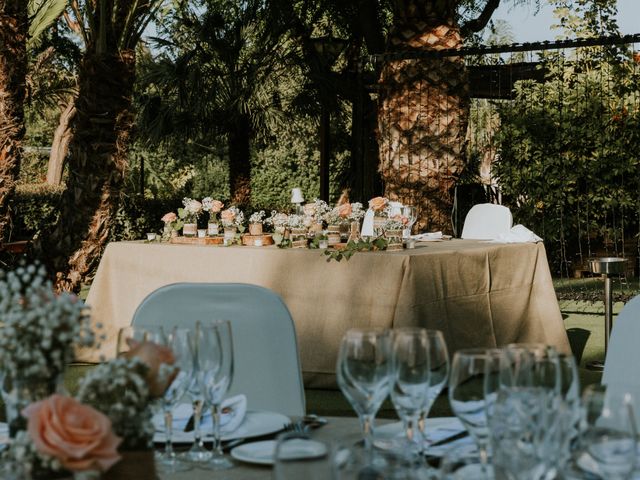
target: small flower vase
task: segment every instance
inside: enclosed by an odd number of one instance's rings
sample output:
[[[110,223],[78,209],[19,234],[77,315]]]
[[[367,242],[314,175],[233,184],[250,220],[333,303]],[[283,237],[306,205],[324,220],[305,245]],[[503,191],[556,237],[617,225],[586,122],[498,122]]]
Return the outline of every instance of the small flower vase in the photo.
[[[217,222],[210,222],[208,223],[207,234],[210,238],[211,237],[217,236],[219,231],[219,226]]]
[[[375,237],[379,237],[383,235],[384,233],[384,226],[388,220],[387,216],[375,215],[373,221],[373,229],[374,235]]]
[[[291,228],[291,240],[292,248],[307,248],[307,232],[306,228]]]
[[[341,242],[340,225],[329,225],[327,230],[328,244],[330,246],[338,244]]]
[[[360,232],[360,225],[358,221],[354,221],[350,223],[350,229],[349,236],[347,242],[357,242],[361,239]]]
[[[249,234],[253,236],[259,236],[263,234],[263,225],[260,223],[250,223],[249,226]]]
[[[386,230],[385,235],[388,241],[387,250],[390,251],[397,251],[403,249],[403,229],[398,229],[396,230]]]
[[[183,227],[183,236],[188,237],[196,237],[197,235],[197,224],[195,223],[185,223]]]
[[[309,228],[309,232],[314,234],[322,232],[323,228],[322,229],[323,226],[321,222],[316,222],[318,223],[312,223],[310,227]]]
[[[237,227],[233,226],[229,227],[225,226],[224,229],[224,239],[229,242],[233,241],[235,237],[237,231]]]

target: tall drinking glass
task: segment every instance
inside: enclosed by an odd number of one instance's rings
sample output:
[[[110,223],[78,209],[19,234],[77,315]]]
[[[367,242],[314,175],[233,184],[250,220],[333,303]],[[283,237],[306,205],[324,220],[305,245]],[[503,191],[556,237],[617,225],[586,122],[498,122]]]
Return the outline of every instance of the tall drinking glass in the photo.
[[[359,417],[363,433],[366,452],[372,453],[373,424],[376,413],[389,392],[389,378],[391,370],[391,343],[390,334],[387,330],[369,329],[350,329],[344,336],[341,343],[337,366],[337,382],[342,392],[350,403]]]
[[[401,214],[408,219],[408,223],[406,227],[403,231],[403,238],[409,238],[411,234],[412,228],[415,223],[417,219],[417,208],[413,206],[403,206],[401,209]]]
[[[430,372],[429,379],[429,385],[427,395],[427,400],[420,413],[420,417],[418,425],[423,439],[426,439],[425,429],[426,419],[436,399],[443,389],[448,380],[450,366],[448,350],[442,332],[438,330],[427,330]]]
[[[427,330],[419,328],[396,329],[393,333],[391,388],[391,398],[398,415],[403,422],[406,438],[411,448],[418,452],[422,450],[422,436],[417,428],[421,412],[428,401],[428,395],[430,374],[429,341]]]
[[[175,360],[174,366],[166,366],[163,373],[161,366],[161,374],[175,377],[160,400],[161,406],[165,421],[165,448],[163,453],[156,455],[157,463],[162,472],[171,473],[189,470],[191,466],[179,460],[173,450],[172,440],[173,428],[173,411],[179,400],[183,398],[193,377],[193,354],[190,330],[174,328],[165,335],[166,346],[172,350]]]
[[[490,364],[499,358],[499,350],[491,349],[463,349],[456,352],[453,358],[449,383],[449,399],[452,410],[473,437],[478,447],[480,461],[484,465],[483,472],[486,478],[492,478],[492,473],[488,463],[489,432],[487,418],[487,393],[488,385],[485,376]]]
[[[232,335],[230,321],[220,321],[210,324],[202,325],[198,341],[197,354],[198,364],[202,374],[198,376],[205,399],[211,405],[213,424],[213,446],[212,455],[207,465],[211,469],[218,470],[231,468],[234,464],[223,455],[221,444],[220,417],[221,413],[221,403],[231,383],[233,374],[233,358]]]

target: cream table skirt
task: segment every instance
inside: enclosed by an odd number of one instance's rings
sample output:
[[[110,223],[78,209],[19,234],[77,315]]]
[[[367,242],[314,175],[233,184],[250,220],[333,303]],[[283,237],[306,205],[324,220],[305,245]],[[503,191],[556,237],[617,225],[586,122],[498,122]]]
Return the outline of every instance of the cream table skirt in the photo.
[[[421,243],[416,249],[393,252],[356,253],[349,261],[328,262],[319,250],[291,249],[284,250],[273,247],[226,247],[133,242],[112,243],[107,246],[86,300],[91,307],[94,322],[102,324],[106,339],[98,349],[78,351],[78,360],[93,362],[114,356],[118,329],[130,324],[134,311],[146,296],[159,287],[176,282],[235,282],[256,284],[273,290],[283,298],[295,322],[305,385],[312,388],[335,387],[334,369],[340,340],[346,330],[353,327],[383,327],[420,326],[443,330],[450,351],[466,347],[492,347],[514,342],[541,342],[554,345],[561,351],[569,351],[569,345],[553,287],[543,244],[498,244],[468,240]],[[166,319],[168,324],[179,323],[180,317]]]

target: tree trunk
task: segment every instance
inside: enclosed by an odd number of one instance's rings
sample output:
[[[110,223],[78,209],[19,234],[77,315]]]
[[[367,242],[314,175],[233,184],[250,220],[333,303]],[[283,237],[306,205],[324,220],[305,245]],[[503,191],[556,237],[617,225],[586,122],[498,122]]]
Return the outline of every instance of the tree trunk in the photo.
[[[22,153],[22,141],[25,133],[23,104],[25,96],[25,80],[27,64],[26,45],[28,31],[27,0],[0,0],[0,243],[7,238],[11,223],[9,203],[14,192],[19,172]]]
[[[241,116],[228,135],[229,161],[229,174],[231,203],[238,206],[245,207],[250,204],[251,196],[251,172],[250,143],[251,129],[249,119],[245,116]]]
[[[69,172],[66,191],[63,196],[60,220],[50,239],[47,253],[52,256],[59,289],[77,290],[81,282],[97,263],[109,236],[118,206],[127,163],[126,152],[133,125],[131,105],[135,71],[135,55],[133,51],[126,51],[115,54],[97,54],[87,49],[79,74],[79,92],[75,103],[76,113],[73,138],[70,145]]]
[[[71,99],[64,110],[61,113],[58,126],[55,130],[48,164],[48,168],[46,182],[52,185],[59,185],[62,180],[63,172],[66,159],[69,149],[69,145],[72,138],[72,130],[71,126],[76,114],[75,99]]]
[[[390,60],[384,64],[380,78],[381,94],[378,115],[380,154],[379,169],[385,185],[385,195],[391,199],[419,207],[417,229],[452,231],[450,219],[453,204],[452,189],[465,165],[465,140],[468,118],[468,84],[463,59],[459,57],[434,58],[413,60]],[[393,29],[390,33],[389,52],[399,52],[418,49],[435,51],[462,47],[462,38],[455,17],[455,1],[434,2],[423,0],[413,0],[400,12],[395,12]]]

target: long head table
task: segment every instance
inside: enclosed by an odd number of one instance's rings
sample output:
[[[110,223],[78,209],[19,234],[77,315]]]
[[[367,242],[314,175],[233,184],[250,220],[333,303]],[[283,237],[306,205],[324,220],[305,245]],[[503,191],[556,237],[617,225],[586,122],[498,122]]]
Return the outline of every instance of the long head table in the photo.
[[[569,351],[569,345],[552,283],[543,244],[499,244],[467,240],[453,240],[420,244],[417,248],[398,252],[377,252],[357,253],[348,261],[328,262],[319,250],[281,249],[274,247],[223,247],[133,242],[112,243],[107,246],[87,298],[94,320],[103,324],[106,339],[98,350],[85,350],[77,353],[80,361],[99,361],[100,356],[113,357],[118,329],[130,324],[134,311],[146,296],[159,287],[176,282],[235,282],[256,284],[273,290],[281,296],[288,307],[296,325],[305,385],[320,388],[335,387],[335,363],[340,340],[346,330],[352,327],[382,327],[421,326],[442,330],[451,351],[465,347],[492,347],[514,342],[541,342],[554,345],[561,351]]]

